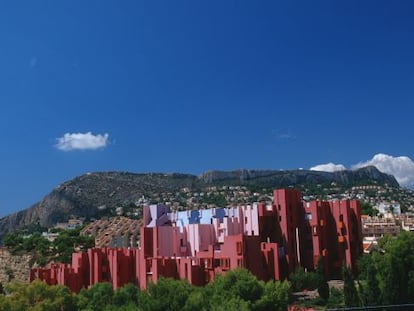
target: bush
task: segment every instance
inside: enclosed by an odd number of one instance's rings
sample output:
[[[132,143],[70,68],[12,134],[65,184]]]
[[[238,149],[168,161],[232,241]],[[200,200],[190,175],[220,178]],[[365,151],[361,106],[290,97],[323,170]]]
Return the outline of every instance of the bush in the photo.
[[[323,280],[318,286],[317,290],[318,290],[319,297],[325,300],[327,300],[329,298],[330,294],[329,290],[329,286],[327,282]]]
[[[292,285],[292,290],[294,291],[313,290],[317,288],[318,287],[319,279],[318,275],[314,272],[306,272],[302,269],[298,269],[298,270],[291,274],[289,278]]]
[[[326,306],[328,307],[326,308],[337,308],[341,306],[343,306],[343,292],[340,290],[334,287],[332,287],[330,291],[330,295]]]

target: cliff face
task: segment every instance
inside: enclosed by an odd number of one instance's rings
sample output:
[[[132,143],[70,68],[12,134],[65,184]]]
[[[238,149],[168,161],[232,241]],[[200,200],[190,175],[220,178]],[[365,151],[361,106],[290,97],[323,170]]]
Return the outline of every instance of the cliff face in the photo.
[[[75,178],[58,186],[48,195],[28,209],[15,213],[0,219],[0,241],[5,232],[12,231],[34,223],[38,223],[43,226],[50,227],[71,217],[98,218],[102,210],[134,204],[144,197],[162,198],[162,194],[169,194],[177,192],[184,188],[194,191],[201,190],[206,187],[217,185],[251,185],[272,188],[288,187],[303,184],[322,184],[335,182],[339,185],[348,186],[365,182],[374,182],[380,185],[388,184],[395,187],[399,186],[394,177],[380,172],[374,167],[367,167],[354,171],[343,171],[332,173],[303,170],[278,171],[266,170],[240,170],[227,172],[219,171],[210,171],[197,176],[185,174],[138,174],[119,172],[90,173]]]
[[[31,265],[32,256],[28,254],[20,255],[13,255],[7,250],[3,248],[0,248],[0,282],[3,284],[7,283],[11,281],[28,282],[29,280],[29,276]]]
[[[394,176],[380,172],[375,166],[368,166],[354,171],[350,170],[339,171],[334,173],[306,170],[282,170],[278,171],[270,170],[240,170],[225,172],[227,171],[211,171],[200,174],[199,179],[205,183],[218,183],[223,182],[248,184],[255,183],[265,186],[284,187],[302,183],[311,183],[311,184],[335,182],[344,186],[349,186],[359,182],[370,181],[374,181],[381,185],[386,184],[393,187],[400,187]]]
[[[72,216],[76,217],[93,218],[99,217],[100,211],[105,207],[111,208],[133,203],[137,201],[143,196],[149,193],[160,192],[169,192],[186,187],[193,188],[193,185],[196,180],[196,176],[183,174],[136,174],[120,172],[103,172],[101,173],[90,173],[75,178],[56,187],[53,191],[31,207],[0,219],[0,240],[3,233],[27,226],[34,223],[38,223],[43,226],[50,227],[59,222],[65,221]]]

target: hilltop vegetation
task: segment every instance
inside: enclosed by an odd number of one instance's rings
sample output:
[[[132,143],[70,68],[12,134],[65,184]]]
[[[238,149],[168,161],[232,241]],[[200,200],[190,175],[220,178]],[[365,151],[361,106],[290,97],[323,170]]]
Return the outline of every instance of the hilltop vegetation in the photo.
[[[39,265],[42,266],[51,261],[55,261],[65,263],[71,262],[72,253],[76,250],[81,250],[93,247],[94,245],[94,238],[90,236],[81,236],[80,233],[81,228],[76,228],[78,229],[59,230],[54,240],[50,241],[45,237],[39,231],[29,232],[24,231],[6,234],[3,240],[4,246],[14,255],[25,253],[29,253],[33,256],[33,260]]]

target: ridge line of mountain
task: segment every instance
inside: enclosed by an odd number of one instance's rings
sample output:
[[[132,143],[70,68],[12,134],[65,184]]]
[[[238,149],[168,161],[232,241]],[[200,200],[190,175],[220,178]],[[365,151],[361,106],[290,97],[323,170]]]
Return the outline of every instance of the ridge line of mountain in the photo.
[[[207,171],[199,175],[176,173],[142,173],[120,172],[116,171],[88,173],[78,176],[59,185],[41,200],[30,207],[4,217],[0,219],[0,241],[4,233],[37,223],[46,227],[50,227],[71,217],[80,217],[88,219],[99,217],[105,209],[131,206],[135,205],[144,197],[158,199],[162,202],[166,200],[166,194],[176,193],[186,189],[190,191],[199,191],[214,186],[233,185],[261,188],[272,188],[291,187],[304,184],[329,184],[334,183],[344,186],[350,186],[363,183],[383,185],[387,184],[392,187],[399,187],[398,181],[391,175],[383,173],[373,166],[369,166],[355,170],[338,171],[333,173],[307,170],[250,170],[244,169],[229,171]]]

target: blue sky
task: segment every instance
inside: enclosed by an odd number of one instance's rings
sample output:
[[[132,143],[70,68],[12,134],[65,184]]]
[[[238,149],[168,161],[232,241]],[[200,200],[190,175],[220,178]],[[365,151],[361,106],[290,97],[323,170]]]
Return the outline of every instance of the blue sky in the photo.
[[[376,154],[389,155],[390,167],[402,159],[412,169],[413,148],[414,52],[414,3],[409,1],[91,1],[4,1],[0,3],[0,137],[1,141],[0,216],[28,207],[39,200],[61,182],[90,171],[121,170],[135,172],[184,172],[197,174],[209,169],[283,169],[306,168],[330,162],[350,168],[361,162],[373,161]]]

